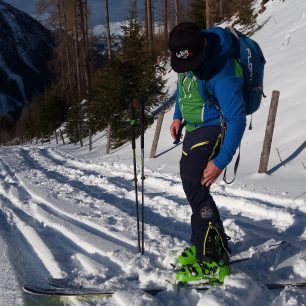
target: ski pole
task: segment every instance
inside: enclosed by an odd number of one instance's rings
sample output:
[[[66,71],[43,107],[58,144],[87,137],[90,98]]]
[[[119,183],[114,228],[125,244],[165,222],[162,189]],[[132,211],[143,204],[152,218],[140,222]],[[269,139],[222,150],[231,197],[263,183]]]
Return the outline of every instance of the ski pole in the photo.
[[[130,105],[130,111],[131,117],[130,121],[132,138],[132,145],[133,159],[134,173],[134,177],[133,179],[135,187],[135,194],[136,210],[137,226],[138,246],[139,253],[141,253],[140,236],[140,231],[139,212],[139,203],[138,196],[137,173],[136,154],[136,148],[135,131],[136,121],[134,113],[134,106],[131,102]]]
[[[142,206],[141,212],[142,232],[142,251],[141,253],[143,256],[144,252],[144,182],[145,178],[144,173],[144,104],[145,103],[141,102],[140,107],[140,116],[141,136],[141,177],[142,185],[141,192],[142,200],[141,202]]]

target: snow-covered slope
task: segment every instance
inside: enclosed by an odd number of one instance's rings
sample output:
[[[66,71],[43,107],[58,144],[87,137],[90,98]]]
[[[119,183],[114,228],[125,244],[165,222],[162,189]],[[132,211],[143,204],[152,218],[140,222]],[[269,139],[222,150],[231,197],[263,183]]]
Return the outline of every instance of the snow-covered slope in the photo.
[[[55,148],[35,147],[1,148],[0,176],[0,203],[2,236],[7,246],[6,257],[2,258],[1,265],[13,269],[12,273],[1,275],[4,279],[1,289],[4,293],[13,292],[18,297],[21,284],[28,283],[46,286],[47,277],[63,278],[75,285],[105,289],[122,288],[112,299],[113,305],[131,305],[137,301],[138,305],[195,305],[244,305],[245,299],[249,301],[248,305],[256,305],[259,301],[263,305],[287,305],[277,302],[294,298],[298,301],[304,301],[306,294],[303,290],[266,291],[260,282],[301,277],[305,277],[306,258],[304,252],[306,245],[305,235],[306,209],[305,202],[234,188],[225,188],[221,185],[214,186],[213,193],[221,212],[227,232],[232,238],[231,245],[234,260],[240,256],[255,254],[253,260],[233,266],[233,273],[221,288],[213,288],[206,293],[187,291],[176,292],[170,285],[168,290],[154,298],[132,289],[142,287],[167,286],[166,280],[173,278],[171,265],[177,254],[188,244],[189,234],[190,209],[186,201],[178,175],[169,175],[157,170],[146,170],[145,207],[145,256],[137,255],[137,240],[132,166],[118,163],[91,162],[74,158]],[[267,252],[265,245],[271,243],[276,244],[282,241],[287,243]],[[102,299],[93,299],[88,305],[109,305]],[[35,301],[30,296],[25,295],[25,302]],[[5,305],[15,305],[16,300]],[[70,305],[76,303],[70,299]]]
[[[26,14],[18,10],[4,1],[0,0],[0,114],[5,114],[9,113],[14,114],[32,99],[33,94],[38,93],[46,83],[48,79],[46,71],[46,63],[51,59],[52,51],[52,39],[49,32],[38,22]]]
[[[282,279],[306,278],[306,189],[306,171],[302,164],[306,165],[304,117],[306,106],[304,99],[305,80],[302,76],[306,66],[304,37],[306,37],[306,2],[298,0],[274,1],[267,3],[267,9],[258,21],[263,27],[254,36],[263,48],[267,61],[265,84],[266,98],[261,108],[253,118],[254,131],[247,131],[242,144],[242,154],[237,181],[228,187],[220,179],[211,189],[218,206],[228,235],[232,237],[230,244],[234,259],[240,256],[255,254],[251,260],[232,266],[232,275],[225,280],[224,286],[212,288],[206,292],[199,292],[182,290],[178,292],[168,285],[168,290],[153,297],[146,295],[143,291],[131,289],[142,287],[167,286],[166,280],[172,277],[171,263],[179,252],[188,244],[190,229],[189,225],[191,212],[182,189],[178,169],[181,147],[173,145],[169,134],[172,112],[166,112],[156,158],[148,159],[155,128],[155,123],[145,134],[145,256],[137,255],[136,210],[134,198],[132,156],[130,144],[112,152],[109,156],[104,156],[106,138],[103,133],[94,136],[93,151],[88,152],[88,140],[83,148],[73,145],[56,145],[54,140],[50,146],[28,145],[30,146],[0,148],[0,229],[1,241],[0,262],[1,266],[0,305],[56,305],[60,304],[81,305],[179,305],[183,306],[198,305],[259,305],[266,306],[305,305],[306,289],[266,290],[261,282]],[[96,298],[81,301],[72,298],[62,301],[30,297],[21,293],[21,287],[25,282],[44,286],[48,277],[63,278],[73,284],[93,288],[122,288],[109,300]],[[257,175],[258,165],[271,94],[274,88],[281,92],[270,163],[270,175]],[[176,75],[171,71],[168,76],[168,84],[171,92],[175,90]],[[273,250],[267,250],[267,244],[276,244],[282,241],[287,241]],[[280,165],[276,146],[286,166]],[[139,142],[137,142],[137,159],[140,166]]]
[[[122,34],[122,30],[121,27],[123,23],[124,22],[111,22],[110,25],[110,30],[111,34],[115,34],[120,35]],[[93,27],[92,32],[94,36],[98,36],[105,35],[107,30],[106,31],[106,27],[103,25],[100,24]]]
[[[306,79],[304,75],[306,64],[305,56],[306,52],[306,1],[292,0],[288,1],[268,1],[266,10],[258,19],[258,23],[263,27],[253,37],[260,42],[267,60],[265,75],[265,92],[267,96],[260,110],[253,116],[254,130],[246,132],[246,136],[242,144],[242,162],[239,170],[244,182],[261,184],[285,193],[292,197],[306,199],[306,148],[305,115],[306,108],[305,97]],[[272,92],[274,90],[280,91],[280,97],[269,164],[269,176],[254,175],[258,169],[259,161]]]

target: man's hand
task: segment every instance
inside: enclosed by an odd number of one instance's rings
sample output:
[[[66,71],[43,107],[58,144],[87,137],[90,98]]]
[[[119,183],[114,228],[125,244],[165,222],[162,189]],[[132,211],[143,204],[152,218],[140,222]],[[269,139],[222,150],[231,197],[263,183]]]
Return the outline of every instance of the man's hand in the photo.
[[[173,139],[175,140],[177,136],[177,134],[179,130],[181,124],[181,120],[179,119],[174,119],[170,127],[170,132]]]
[[[213,162],[214,161],[209,161],[206,168],[203,173],[202,179],[201,180],[201,184],[206,186],[208,187],[212,185],[216,180],[223,170],[217,167]]]

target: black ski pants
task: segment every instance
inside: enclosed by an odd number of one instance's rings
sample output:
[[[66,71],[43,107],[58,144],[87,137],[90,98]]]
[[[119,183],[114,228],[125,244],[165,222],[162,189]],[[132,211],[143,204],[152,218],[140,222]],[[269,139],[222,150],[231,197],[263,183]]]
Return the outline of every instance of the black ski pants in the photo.
[[[210,193],[210,188],[201,185],[201,178],[208,162],[218,154],[222,141],[222,133],[221,126],[209,126],[199,128],[191,132],[187,132],[184,139],[182,156],[180,162],[180,173],[184,191],[192,209],[191,224],[192,233],[190,242],[196,246],[197,256],[197,260],[202,260],[205,258],[204,253],[204,246],[205,236],[208,231],[209,222],[211,222],[218,228],[223,239],[226,241],[223,225],[216,205]]]

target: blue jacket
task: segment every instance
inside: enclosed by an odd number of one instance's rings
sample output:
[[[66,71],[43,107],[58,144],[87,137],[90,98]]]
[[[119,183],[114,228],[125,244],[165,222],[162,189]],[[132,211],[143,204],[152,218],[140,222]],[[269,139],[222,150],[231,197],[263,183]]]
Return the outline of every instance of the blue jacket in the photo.
[[[186,82],[189,88],[196,88],[200,94],[202,106],[201,122],[189,122],[187,119],[187,132],[203,126],[217,125],[221,125],[221,114],[225,119],[227,128],[224,140],[219,153],[213,161],[218,168],[224,169],[231,161],[241,141],[246,125],[246,118],[244,106],[243,89],[243,71],[241,66],[232,56],[233,52],[232,47],[232,38],[230,33],[221,28],[216,27],[202,32],[207,37],[207,44],[205,61],[200,70],[196,72],[190,72],[183,74],[179,74],[179,78],[176,99],[176,105],[173,119],[184,119],[184,112],[187,107],[183,107],[188,104],[185,97],[192,96],[185,93],[187,89],[183,87]],[[192,87],[192,80],[196,80],[194,86]],[[216,103],[212,96],[216,98],[218,102]],[[199,104],[198,98],[197,103]]]

